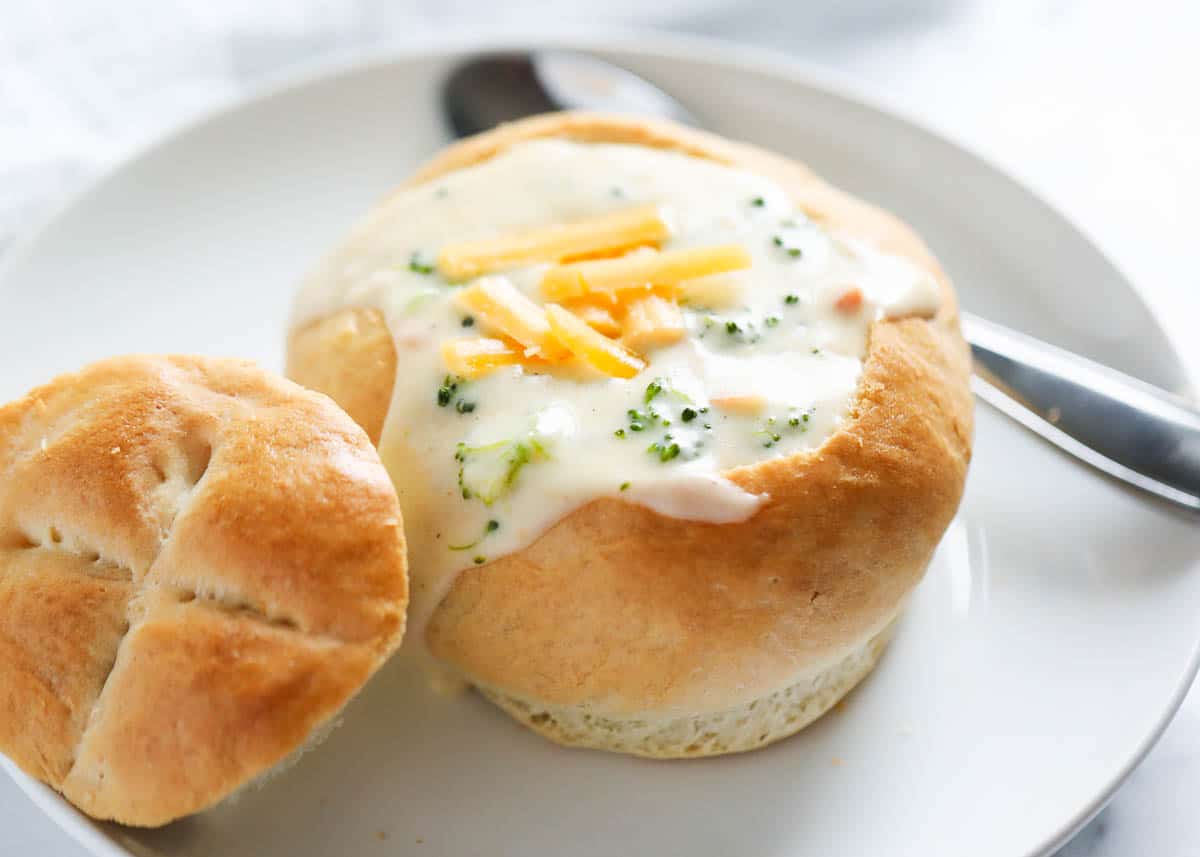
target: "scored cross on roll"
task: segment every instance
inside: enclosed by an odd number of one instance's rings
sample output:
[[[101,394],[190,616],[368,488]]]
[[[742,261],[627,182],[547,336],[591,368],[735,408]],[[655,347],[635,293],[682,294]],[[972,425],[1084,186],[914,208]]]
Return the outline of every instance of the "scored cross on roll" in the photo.
[[[102,361],[39,387],[0,409],[0,751],[92,817],[153,827],[206,808],[274,770],[332,725],[335,716],[400,643],[408,597],[402,522],[394,491],[367,435],[328,399],[237,359],[136,356]]]

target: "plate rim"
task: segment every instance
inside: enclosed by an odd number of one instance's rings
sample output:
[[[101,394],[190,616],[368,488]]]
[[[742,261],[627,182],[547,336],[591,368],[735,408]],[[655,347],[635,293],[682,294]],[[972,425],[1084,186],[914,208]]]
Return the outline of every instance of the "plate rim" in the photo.
[[[587,52],[626,51],[652,58],[703,63],[760,74],[823,93],[879,115],[941,145],[953,147],[1020,191],[1028,201],[1041,207],[1081,238],[1087,247],[1116,272],[1158,330],[1161,348],[1175,367],[1186,391],[1196,389],[1193,368],[1180,355],[1154,307],[1146,302],[1135,281],[1106,252],[1089,230],[1070,218],[1020,176],[901,106],[889,104],[850,76],[822,65],[796,58],[777,48],[755,46],[715,37],[674,32],[654,27],[602,27],[589,34],[552,28],[474,36],[441,33],[416,41],[395,42],[362,52],[344,53],[307,62],[265,77],[237,97],[216,103],[140,142],[59,201],[15,237],[0,260],[0,295],[4,292],[14,271],[36,250],[44,235],[69,213],[137,163],[202,128],[275,97],[323,82],[387,66],[486,51],[551,49]],[[1049,857],[1101,812],[1157,743],[1173,720],[1200,671],[1200,637],[1199,633],[1175,689],[1156,721],[1112,779],[1098,789],[1097,794],[1024,857]],[[69,837],[96,857],[134,857],[134,853],[121,845],[97,821],[84,815],[50,787],[26,774],[8,758],[0,755],[0,766],[35,806]]]

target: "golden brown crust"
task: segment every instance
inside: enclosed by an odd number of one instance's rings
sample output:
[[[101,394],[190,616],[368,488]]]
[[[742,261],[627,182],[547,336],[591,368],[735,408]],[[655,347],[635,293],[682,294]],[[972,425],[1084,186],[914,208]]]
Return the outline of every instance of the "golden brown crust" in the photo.
[[[325,318],[313,321],[292,332],[288,341],[286,371],[288,377],[309,388],[330,395],[365,430],[373,443],[378,445],[390,403],[397,362],[396,352],[391,335],[380,311],[369,307],[354,307]],[[340,355],[342,359],[328,360],[330,351]]]
[[[383,468],[364,433],[328,400],[240,361],[182,357],[132,357],[105,361],[59,378],[0,409],[0,750],[90,815],[148,827],[208,807],[288,755],[347,701],[400,641],[408,596],[399,505]]]
[[[897,219],[824,184],[806,168],[762,150],[663,122],[599,115],[569,114],[532,118],[454,145],[414,174],[413,185],[484,160],[523,140],[552,136],[582,141],[631,143],[673,149],[746,169],[774,179],[813,218],[912,261],[938,277],[943,300],[935,318],[882,321],[873,327],[859,394],[851,417],[819,450],[735,469],[727,475],[750,492],[770,494],[770,501],[750,521],[715,526],[668,518],[613,498],[597,500],[564,518],[529,547],[461,574],[429,623],[426,639],[433,652],[484,685],[551,706],[582,706],[605,716],[667,717],[724,710],[763,697],[839,660],[890,621],[915,585],[959,502],[969,459],[972,422],[968,352],[959,332],[956,301],[948,281],[923,243]],[[352,361],[335,343],[311,342],[313,360]],[[347,391],[330,389],[339,402]]]

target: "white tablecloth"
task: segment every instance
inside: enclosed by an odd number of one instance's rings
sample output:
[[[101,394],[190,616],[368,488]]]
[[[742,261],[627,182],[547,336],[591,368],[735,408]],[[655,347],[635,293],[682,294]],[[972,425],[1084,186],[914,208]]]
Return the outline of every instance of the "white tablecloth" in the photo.
[[[930,0],[662,0],[556,3],[564,30],[594,23],[649,24],[762,44],[837,69],[895,107],[968,144],[1032,186],[1082,226],[1139,285],[1194,374],[1200,372],[1200,276],[1197,205],[1200,190],[1200,5],[1190,0]],[[533,0],[497,3],[482,0],[297,0],[160,2],[71,0],[9,1],[0,15],[0,254],[25,227],[114,161],[191,115],[236,98],[255,82],[319,58],[415,43],[450,26],[479,33],[545,22],[546,4]],[[1194,693],[1163,740],[1103,814],[1062,852],[1063,857],[1190,857],[1200,853],[1200,815],[1192,805],[1200,789],[1200,695]],[[0,778],[0,855],[83,856],[6,780]]]

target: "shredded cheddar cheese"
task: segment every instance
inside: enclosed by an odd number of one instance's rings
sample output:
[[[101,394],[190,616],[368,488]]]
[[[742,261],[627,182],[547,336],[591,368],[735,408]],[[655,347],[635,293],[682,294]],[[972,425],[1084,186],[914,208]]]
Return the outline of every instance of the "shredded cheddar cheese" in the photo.
[[[652,291],[630,301],[624,318],[622,342],[636,350],[643,351],[672,344],[683,338],[687,331],[683,315],[676,302]]]
[[[540,288],[550,303],[540,307],[503,276],[485,276],[457,292],[454,301],[475,319],[491,338],[466,338],[443,343],[443,356],[448,369],[461,377],[476,378],[504,365],[520,363],[563,371],[596,370],[614,377],[631,378],[647,365],[638,353],[675,344],[686,336],[686,324],[678,302],[682,283],[691,280],[714,282],[720,275],[750,267],[750,255],[738,244],[660,252],[641,250],[620,257],[565,263],[546,271]],[[651,206],[601,218],[509,237],[505,256],[495,241],[490,259],[527,260],[534,251],[562,256],[569,244],[574,251],[603,252],[612,248],[616,239],[661,234],[646,226],[662,219]],[[484,254],[461,254],[464,245],[453,245],[448,255],[458,259],[482,259]],[[470,267],[465,264],[454,270],[463,273]],[[596,235],[608,236],[604,245]],[[486,268],[490,261],[472,270]]]
[[[721,245],[655,253],[635,253],[620,258],[580,262],[557,266],[546,271],[540,287],[546,299],[554,301],[567,300],[591,293],[650,287],[676,286],[685,280],[751,267],[751,258],[744,248],[738,245]]]
[[[613,255],[639,246],[658,245],[670,236],[671,230],[660,209],[652,204],[577,222],[550,226],[496,237],[450,244],[442,248],[437,259],[437,270],[450,281],[459,282],[509,268],[538,263],[556,263],[573,259]]]
[[[633,377],[646,366],[645,361],[619,343],[594,330],[580,318],[557,304],[548,304],[545,309],[546,317],[555,336],[575,355],[590,366],[610,376],[625,378]]]
[[[448,371],[463,378],[474,379],[483,376],[500,367],[522,363],[526,361],[520,346],[495,338],[478,337],[480,338],[463,338],[447,340],[442,343],[442,355]]]
[[[765,409],[767,402],[762,396],[756,395],[731,395],[712,399],[711,404],[718,409],[728,413],[742,415],[757,415]]]
[[[566,351],[553,335],[543,310],[503,277],[485,277],[462,290],[454,297],[459,306],[474,315],[482,326],[490,331],[504,334],[524,346],[528,355],[554,361],[566,356]]]
[[[596,331],[606,336],[617,337],[622,334],[622,326],[608,307],[586,302],[576,302],[566,307]]]

